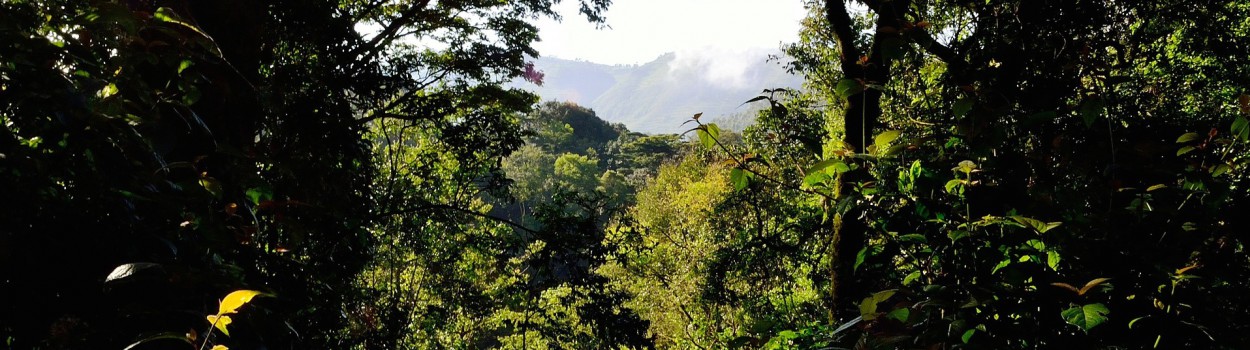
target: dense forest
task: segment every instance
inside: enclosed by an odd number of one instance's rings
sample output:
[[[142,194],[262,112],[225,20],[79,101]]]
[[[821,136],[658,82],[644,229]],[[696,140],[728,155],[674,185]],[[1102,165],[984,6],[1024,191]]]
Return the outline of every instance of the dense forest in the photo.
[[[534,66],[537,18],[556,18],[558,0],[309,0],[299,1],[3,0],[0,4],[0,331],[3,349],[1037,349],[1242,349],[1250,347],[1250,39],[1250,0],[806,0],[802,31],[782,47],[787,70],[804,80],[801,89],[764,86],[731,128],[690,114],[683,134],[645,134],[601,120],[594,110],[509,87],[518,79],[541,85],[545,74]],[[579,0],[580,19],[607,27],[609,0]]]

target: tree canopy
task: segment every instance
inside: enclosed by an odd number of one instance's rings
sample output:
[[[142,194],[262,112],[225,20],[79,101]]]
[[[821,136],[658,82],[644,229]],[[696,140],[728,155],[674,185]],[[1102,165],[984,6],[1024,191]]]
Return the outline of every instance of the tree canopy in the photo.
[[[808,16],[781,60],[806,82],[801,89],[764,87],[753,108],[724,127],[694,114],[683,135],[647,135],[601,120],[595,110],[506,87],[522,79],[540,85],[546,76],[534,64],[537,19],[557,17],[557,1],[104,1],[17,0],[0,3],[0,291],[0,340],[13,349],[119,348],[209,348],[820,349],[1244,348],[1250,345],[1250,253],[1246,252],[1250,188],[1250,3],[1245,0],[1127,1],[1093,0],[805,0]],[[583,19],[603,27],[609,0],[580,0]]]

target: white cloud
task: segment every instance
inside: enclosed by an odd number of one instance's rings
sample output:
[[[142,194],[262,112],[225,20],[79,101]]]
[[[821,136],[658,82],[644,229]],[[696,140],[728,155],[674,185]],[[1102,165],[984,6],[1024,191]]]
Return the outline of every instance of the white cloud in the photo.
[[[799,29],[799,22],[806,13],[801,0],[624,0],[614,2],[606,14],[610,29],[598,30],[577,13],[577,0],[565,0],[559,7],[561,14],[565,17],[563,23],[547,20],[539,21],[542,41],[535,46],[543,55],[611,64],[631,64],[648,62],[667,52],[687,51],[706,47],[735,49],[762,48],[776,49],[782,41],[793,41]]]
[[[708,46],[700,49],[690,49],[677,51],[674,59],[670,65],[671,78],[680,79],[702,79],[713,85],[721,85],[734,88],[743,88],[757,81],[758,72],[751,71],[752,66],[757,67],[759,63],[765,61],[770,53],[775,53],[774,49],[756,48],[735,48],[713,47]]]

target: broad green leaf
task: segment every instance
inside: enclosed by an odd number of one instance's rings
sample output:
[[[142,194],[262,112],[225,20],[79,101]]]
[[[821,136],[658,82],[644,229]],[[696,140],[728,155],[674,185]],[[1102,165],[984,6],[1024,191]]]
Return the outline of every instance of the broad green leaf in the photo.
[[[881,152],[881,155],[886,156],[892,156],[900,153],[908,148],[908,146],[904,144],[897,144],[899,145],[894,145],[887,148]]]
[[[895,130],[890,130],[881,133],[875,137],[874,142],[878,149],[883,149],[896,139],[901,135],[901,131]]]
[[[182,60],[177,70],[177,73],[181,74],[182,73],[187,69],[193,65],[193,62],[189,60]]]
[[[229,333],[227,327],[232,321],[231,316],[219,315],[208,315],[206,318],[211,325],[221,331],[225,335],[229,336]]]
[[[974,334],[975,334],[976,330],[974,327],[973,329],[968,329],[966,332],[965,331],[961,337],[962,342],[965,344],[969,343],[969,342]]]
[[[1050,222],[1048,223],[1043,221],[1021,216],[1011,216],[1012,219],[1026,226],[1034,229],[1039,233],[1045,233],[1050,230],[1059,226],[1063,224],[1060,222]]]
[[[898,241],[902,242],[923,243],[927,243],[927,237],[922,234],[913,233],[913,234],[902,235],[898,237]]]
[[[815,186],[824,182],[831,177],[823,172],[813,172],[806,175],[803,180],[805,186],[810,187]]]
[[[861,249],[857,254],[856,260],[853,266],[853,270],[858,270],[858,268],[868,257],[875,256],[879,254],[884,251],[884,247],[880,245],[869,245]]]
[[[1197,133],[1190,132],[1182,135],[1176,141],[1176,143],[1188,143],[1198,140],[1202,137]]]
[[[840,96],[845,97],[843,98],[862,92],[864,88],[863,84],[855,80],[851,79],[843,79],[838,82],[835,88],[835,92]]]
[[[992,274],[997,272],[997,271],[1007,267],[1014,262],[1010,259],[1005,259],[996,264],[996,265],[991,271]]]
[[[1056,251],[1048,251],[1047,254],[1047,265],[1053,270],[1057,270],[1058,265],[1061,261],[1061,255]]]
[[[1096,303],[1070,308],[1061,312],[1061,315],[1066,322],[1076,326],[1086,333],[1091,329],[1106,322],[1110,311],[1106,306],[1100,303]]]
[[[839,162],[832,165],[831,167],[827,168],[827,170],[832,170],[836,174],[846,173],[851,170],[848,164],[841,162]]]
[[[708,123],[707,125],[706,123],[707,130],[710,136],[715,139],[720,139],[721,131],[718,125],[714,123]]]
[[[222,315],[237,312],[237,309],[248,303],[255,297],[264,293],[252,290],[238,290],[228,294],[220,303],[218,315]]]
[[[258,204],[264,200],[271,200],[273,197],[272,189],[267,186],[259,186],[252,188],[248,189],[245,193],[246,197],[254,204]]]
[[[970,232],[962,230],[953,230],[948,233],[948,237],[950,238],[952,242],[956,242],[962,239],[970,236]]]
[[[814,173],[822,172],[828,168],[832,167],[838,164],[846,165],[840,160],[836,159],[827,159],[819,162],[814,165],[807,170],[806,174],[810,175]]]
[[[921,272],[919,271],[913,271],[904,278],[902,282],[903,285],[906,286],[910,284],[920,277],[921,277]]]
[[[730,171],[730,179],[735,191],[740,191],[746,188],[749,182],[749,180],[746,174],[741,168],[735,168]]]
[[[949,181],[945,185],[945,189],[947,193],[958,195],[962,195],[963,189],[964,180],[958,179],[954,179]]]
[[[900,322],[905,322],[909,319],[910,313],[910,309],[906,308],[900,308],[890,312],[887,316],[897,320]]]
[[[1196,147],[1192,146],[1186,146],[1179,149],[1175,155],[1180,156],[1196,150]]]
[[[99,94],[100,98],[107,98],[112,96],[116,94],[119,90],[115,84],[110,83],[100,90]]]
[[[1226,173],[1231,169],[1227,164],[1218,164],[1210,169],[1211,177],[1217,177]]]
[[[877,316],[878,304],[888,299],[897,292],[894,290],[888,290],[884,291],[878,292],[873,295],[863,299],[859,306],[863,320],[874,320]]]
[[[705,127],[701,127],[696,129],[696,133],[700,141],[703,146],[709,149],[713,148],[715,144],[715,140],[711,136]]]
[[[1238,139],[1242,141],[1250,141],[1250,120],[1245,117],[1236,117],[1232,124],[1231,129],[1231,134]]]
[[[969,160],[965,160],[960,162],[959,162],[956,168],[959,171],[965,173],[971,173],[979,167],[976,163]]]

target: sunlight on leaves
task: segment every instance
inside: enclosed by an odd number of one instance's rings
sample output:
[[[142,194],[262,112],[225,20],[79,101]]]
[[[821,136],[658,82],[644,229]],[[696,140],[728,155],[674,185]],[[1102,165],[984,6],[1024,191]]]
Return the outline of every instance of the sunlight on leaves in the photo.
[[[1105,316],[1111,312],[1106,306],[1100,303],[1095,303],[1071,308],[1064,310],[1061,314],[1064,320],[1068,323],[1076,326],[1086,333],[1091,329],[1106,322],[1109,318]]]
[[[237,309],[248,303],[255,297],[264,293],[252,290],[238,290],[229,294],[223,299],[219,305],[219,315],[222,315],[237,312]]]
[[[228,316],[220,315],[208,315],[206,318],[213,326],[219,330],[224,334],[228,336],[229,334],[227,326],[232,323],[232,319]]]

